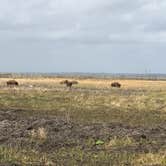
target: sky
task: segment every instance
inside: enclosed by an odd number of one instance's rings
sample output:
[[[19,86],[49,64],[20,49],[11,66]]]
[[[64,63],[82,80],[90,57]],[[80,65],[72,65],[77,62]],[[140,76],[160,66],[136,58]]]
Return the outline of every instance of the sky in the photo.
[[[166,0],[0,0],[0,72],[70,72],[113,73],[166,73]]]

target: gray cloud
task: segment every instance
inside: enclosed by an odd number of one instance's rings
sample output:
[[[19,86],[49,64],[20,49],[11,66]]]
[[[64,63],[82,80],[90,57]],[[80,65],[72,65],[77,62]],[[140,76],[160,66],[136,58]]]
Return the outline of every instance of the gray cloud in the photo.
[[[86,43],[84,38],[87,38],[87,42],[91,38],[93,42],[97,38],[101,39],[102,43],[104,37],[107,42],[109,37],[113,36],[118,38],[114,40],[118,40],[120,35],[123,38],[130,37],[140,41],[140,35],[145,39],[142,40],[152,40],[154,31],[156,32],[155,36],[153,40],[157,40],[156,35],[160,38],[165,39],[165,34],[163,38],[161,34],[166,32],[164,31],[165,25],[162,14],[166,13],[165,12],[165,8],[163,7],[166,3],[162,0],[157,1],[155,0],[139,0],[135,1],[127,0],[129,1],[119,0],[102,0],[104,1],[94,0],[89,1],[87,0],[72,0],[68,1],[64,0],[56,0],[58,1],[50,0],[32,0],[26,1],[22,0],[8,1],[1,0],[0,21],[0,27],[1,31],[10,31],[14,34],[14,33],[19,34],[23,37],[31,36],[34,37],[34,32],[37,37],[50,38],[56,40],[62,38],[67,38],[73,40],[82,40]]]
[[[30,71],[28,65],[35,66],[30,68],[38,72],[39,71],[66,71],[83,71],[87,70],[96,72],[103,65],[103,70],[100,72],[123,72],[121,71],[129,72],[133,70],[139,72],[143,72],[146,67],[153,68],[157,71],[164,72],[165,66],[161,70],[160,60],[156,66],[156,57],[159,56],[161,60],[164,56],[165,49],[163,45],[166,41],[166,30],[165,13],[166,2],[163,0],[112,0],[57,0],[14,0],[0,0],[0,55],[5,63],[1,62],[2,70]],[[152,59],[149,65],[146,57],[149,57],[151,55]],[[13,61],[9,63],[8,59],[12,56],[15,57]],[[135,59],[142,61],[142,64],[137,65]],[[109,68],[109,60],[115,62]],[[65,59],[70,57],[68,62],[65,65]],[[71,64],[74,60],[78,63]],[[41,67],[46,65],[46,70]],[[130,58],[135,54],[134,59]],[[119,59],[123,59],[120,64]],[[27,63],[22,61],[26,59]],[[70,69],[72,65],[74,69]],[[47,63],[50,63],[49,68]]]

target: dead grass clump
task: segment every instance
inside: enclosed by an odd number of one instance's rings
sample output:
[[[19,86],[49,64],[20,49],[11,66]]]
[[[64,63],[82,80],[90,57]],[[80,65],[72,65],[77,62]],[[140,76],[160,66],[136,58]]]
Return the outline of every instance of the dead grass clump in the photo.
[[[41,127],[36,130],[35,129],[31,130],[30,134],[31,138],[36,139],[42,140],[46,140],[47,138],[47,132],[45,128]]]
[[[131,138],[127,136],[122,138],[118,138],[115,136],[114,138],[110,140],[110,142],[106,145],[106,149],[116,148],[130,146],[135,144],[135,141]]]
[[[42,165],[49,166],[53,165],[51,160],[49,160],[46,154],[40,153],[34,150],[30,149],[24,149],[15,147],[8,147],[0,146],[0,165]]]
[[[138,156],[133,162],[132,161],[133,165],[138,166],[148,166],[146,165],[150,166],[157,165],[155,166],[160,165],[164,165],[162,166],[166,165],[166,152],[162,153],[154,154],[153,153],[143,154],[138,155]]]

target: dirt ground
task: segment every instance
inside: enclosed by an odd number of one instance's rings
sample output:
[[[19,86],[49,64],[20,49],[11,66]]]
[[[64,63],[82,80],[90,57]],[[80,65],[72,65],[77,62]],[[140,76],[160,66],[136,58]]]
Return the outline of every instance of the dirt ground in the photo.
[[[112,138],[117,137],[123,137],[127,136],[134,139],[136,141],[140,143],[133,146],[125,147],[127,151],[142,152],[156,152],[160,149],[166,148],[166,125],[155,128],[139,128],[126,126],[122,124],[118,123],[112,123],[83,125],[69,122],[61,117],[54,116],[50,117],[49,116],[45,117],[20,117],[18,113],[22,110],[0,110],[0,144],[13,146],[16,144],[26,147],[26,146],[34,148],[41,152],[46,152],[50,153],[56,149],[64,147],[71,147],[79,146],[85,150],[97,151],[99,147],[94,144],[90,149],[86,147],[85,143],[88,139],[108,141]],[[39,142],[34,142],[29,139],[30,133],[32,130],[36,130],[44,127],[47,132],[47,140],[44,144]],[[141,140],[146,140],[146,145],[141,142]],[[123,151],[123,149],[119,148],[121,149],[116,149],[116,151]],[[154,144],[150,143],[152,142],[157,142]],[[115,149],[109,149],[113,151]]]

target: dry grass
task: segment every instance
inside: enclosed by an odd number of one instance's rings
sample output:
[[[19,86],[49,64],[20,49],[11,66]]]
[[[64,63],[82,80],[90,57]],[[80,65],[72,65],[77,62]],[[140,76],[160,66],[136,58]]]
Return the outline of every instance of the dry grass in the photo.
[[[133,89],[138,88],[159,89],[163,89],[166,88],[166,81],[162,81],[158,80],[154,81],[148,80],[124,80],[106,79],[77,79],[80,87],[88,87],[105,88],[111,88],[110,86],[111,82],[115,82],[113,81],[119,82],[122,84],[122,88],[124,89],[133,88]],[[55,86],[59,85],[60,81],[64,80],[65,79],[73,80],[75,79],[65,78],[20,78],[16,80],[21,84],[19,85],[44,85]],[[7,78],[0,78],[0,85],[2,86],[6,86],[6,81],[10,80]]]
[[[154,154],[153,153],[141,154],[139,155],[132,161],[133,165],[138,166],[165,166],[166,164],[166,152],[160,152],[162,153]]]
[[[45,128],[41,127],[36,130],[34,129],[30,131],[30,136],[32,139],[45,140],[47,139],[47,132]]]
[[[8,79],[1,78],[0,81],[1,86],[0,95],[0,104],[1,108],[8,109],[15,109],[30,110],[27,112],[31,115],[40,112],[42,114],[46,113],[52,115],[60,115],[64,116],[68,122],[72,120],[83,122],[89,122],[96,121],[100,122],[121,121],[124,123],[127,123],[131,125],[146,125],[154,124],[158,125],[159,123],[164,122],[166,109],[166,82],[162,81],[129,80],[115,80],[120,82],[123,86],[119,89],[113,88],[110,87],[110,83],[114,80],[102,80],[95,79],[77,80],[81,83],[73,87],[73,90],[70,91],[63,86],[58,83],[64,78],[54,78],[49,79],[45,78],[41,79],[35,78],[37,79],[18,79],[20,86],[15,89],[6,87],[5,83]],[[30,84],[33,86],[29,88]]]
[[[7,165],[19,165],[26,166],[28,162],[28,165],[38,165],[40,163],[42,165],[48,166],[53,165],[51,161],[47,158],[46,154],[40,153],[32,149],[27,149],[25,150],[21,148],[20,149],[11,147],[8,147],[0,146],[0,164],[4,165],[5,166],[7,162],[8,163],[10,163]]]
[[[133,145],[135,144],[135,140],[127,136],[126,137],[118,138],[115,136],[116,137],[112,138],[106,146],[106,149],[110,150],[109,149],[117,148],[121,147],[120,148]]]
[[[10,79],[2,78],[0,80],[0,106],[2,111],[11,110],[18,110],[18,117],[43,117],[52,116],[63,117],[68,124],[74,123],[82,125],[89,124],[93,126],[95,124],[105,124],[116,123],[121,124],[130,128],[139,127],[142,129],[157,128],[165,125],[166,119],[166,81],[127,80],[91,79],[78,79],[79,84],[73,87],[74,88],[70,91],[58,83],[66,78],[29,78],[15,79],[19,82],[20,86],[16,88],[10,88],[6,87],[6,81]],[[33,162],[38,162],[47,165],[53,165],[56,163],[72,165],[77,165],[80,163],[87,165],[109,164],[121,166],[126,164],[135,166],[142,165],[166,165],[166,156],[165,151],[160,154],[160,150],[165,150],[164,148],[158,149],[159,152],[150,152],[146,153],[142,152],[127,152],[126,149],[131,146],[136,146],[140,147],[142,143],[145,147],[149,140],[143,142],[135,140],[130,137],[113,137],[109,137],[105,144],[95,148],[100,148],[94,151],[94,141],[92,137],[88,144],[81,147],[72,147],[72,144],[60,149],[55,149],[55,153],[41,154],[37,151],[29,149],[23,150],[17,147],[0,147],[0,162],[17,162],[22,164],[22,165]],[[49,129],[48,131],[45,125],[29,131],[29,138],[36,145],[44,146],[49,140]],[[118,81],[122,84],[122,88],[119,89],[113,88],[109,85],[114,81]],[[161,140],[157,140],[157,138],[150,138],[153,145],[153,140],[158,141],[154,146],[158,143],[159,147]],[[86,151],[82,148],[88,146],[88,150]],[[117,151],[119,147],[123,151]],[[110,135],[112,134],[110,130]]]

